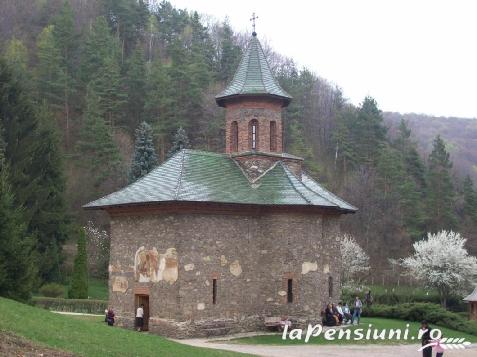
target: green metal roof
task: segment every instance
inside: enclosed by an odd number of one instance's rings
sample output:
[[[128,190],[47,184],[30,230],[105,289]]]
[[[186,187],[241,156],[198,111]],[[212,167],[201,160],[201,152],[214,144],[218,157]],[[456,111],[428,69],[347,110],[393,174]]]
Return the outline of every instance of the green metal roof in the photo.
[[[353,212],[357,209],[326,190],[310,177],[304,173],[301,181],[293,175],[286,165],[279,161],[261,177],[252,184],[235,161],[229,155],[191,150],[182,150],[171,158],[137,181],[118,191],[85,205],[86,209],[99,209],[116,206],[144,204],[179,201],[186,202],[206,202],[263,205],[288,205],[317,206],[331,208],[346,212]]]
[[[238,68],[232,80],[224,91],[215,97],[218,105],[223,106],[226,99],[237,96],[244,95],[266,95],[280,98],[284,101],[284,105],[288,105],[292,97],[280,87],[274,78],[264,54],[263,50],[259,41],[254,33],[242,58]]]

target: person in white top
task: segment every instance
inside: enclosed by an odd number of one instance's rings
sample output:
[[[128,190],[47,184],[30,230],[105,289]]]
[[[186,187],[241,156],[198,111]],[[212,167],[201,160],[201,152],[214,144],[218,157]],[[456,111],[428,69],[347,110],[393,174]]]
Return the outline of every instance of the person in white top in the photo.
[[[136,313],[136,325],[137,331],[142,331],[144,324],[144,305],[142,304],[137,308]]]

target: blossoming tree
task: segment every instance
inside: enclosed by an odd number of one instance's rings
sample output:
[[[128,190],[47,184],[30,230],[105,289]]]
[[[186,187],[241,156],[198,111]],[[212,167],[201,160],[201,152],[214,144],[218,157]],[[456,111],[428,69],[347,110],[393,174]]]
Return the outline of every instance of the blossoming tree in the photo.
[[[412,276],[421,281],[429,288],[435,288],[439,293],[442,306],[446,307],[448,297],[453,293],[457,293],[461,292],[472,283],[476,283],[477,273],[477,258],[468,254],[465,245],[466,240],[457,232],[443,230],[434,234],[428,233],[427,240],[419,241],[413,244],[414,254],[403,260],[402,264]]]
[[[354,237],[348,234],[344,234],[340,240],[340,248],[342,260],[342,270],[341,281],[343,285],[346,285],[353,282],[358,282],[366,276],[370,268],[369,263],[369,258],[365,251],[361,248],[355,240]]]

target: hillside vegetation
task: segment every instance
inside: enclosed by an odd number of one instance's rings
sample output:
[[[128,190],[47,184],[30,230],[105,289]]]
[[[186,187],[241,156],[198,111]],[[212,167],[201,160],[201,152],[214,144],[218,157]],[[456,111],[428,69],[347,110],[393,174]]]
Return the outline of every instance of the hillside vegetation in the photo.
[[[215,104],[214,96],[232,79],[250,34],[235,33],[228,23],[176,8],[167,1],[119,0],[4,0],[0,4],[0,214],[8,224],[0,225],[0,259],[7,274],[0,274],[0,295],[27,301],[30,291],[49,281],[67,282],[72,274],[65,252],[73,256],[75,242],[82,236],[80,228],[94,220],[98,234],[107,236],[108,221],[104,215],[83,211],[81,205],[120,188],[127,183],[136,128],[145,120],[150,125],[153,145],[159,162],[165,160],[178,130],[193,149],[224,152],[224,111]],[[394,120],[393,128],[389,132],[378,102],[367,96],[358,107],[348,102],[340,89],[307,68],[299,68],[292,59],[276,53],[266,43],[262,43],[273,73],[281,85],[294,99],[284,111],[284,143],[286,151],[305,158],[305,169],[326,186],[360,209],[343,220],[343,231],[351,233],[370,256],[371,272],[379,280],[387,270],[390,280],[394,275],[387,258],[401,258],[409,253],[412,242],[423,238],[427,233],[449,228],[462,232],[473,252],[477,253],[477,195],[471,178],[456,174],[452,160],[458,160],[464,151],[469,163],[473,160],[472,134],[465,141],[452,139],[434,125]],[[102,257],[89,271],[100,279],[107,275],[107,244],[100,247]],[[96,253],[88,250],[88,258]]]

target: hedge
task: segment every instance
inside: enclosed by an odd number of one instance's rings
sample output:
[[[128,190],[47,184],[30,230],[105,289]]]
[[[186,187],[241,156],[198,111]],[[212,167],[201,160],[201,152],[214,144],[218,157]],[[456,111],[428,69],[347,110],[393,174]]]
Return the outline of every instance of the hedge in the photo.
[[[374,317],[392,318],[410,321],[415,321],[419,322],[426,319],[430,324],[434,324],[453,329],[459,331],[475,335],[477,336],[477,322],[470,321],[465,317],[460,314],[449,311],[446,310],[439,305],[430,303],[408,303],[389,306],[391,305],[374,305],[363,309],[363,316]]]
[[[440,299],[438,295],[434,293],[427,295],[423,293],[411,293],[397,290],[387,292],[373,291],[372,295],[374,304],[391,305],[409,303],[425,303],[440,304]],[[447,308],[452,311],[459,312],[467,311],[467,304],[463,301],[461,297],[449,297],[447,301]],[[341,301],[353,302],[357,293],[349,289],[343,289]],[[360,293],[363,300],[364,292]]]
[[[107,308],[107,301],[103,300],[83,299],[66,299],[60,298],[38,297],[33,297],[31,302],[35,305],[49,310],[67,312],[87,313],[96,314],[104,314],[104,312]]]

